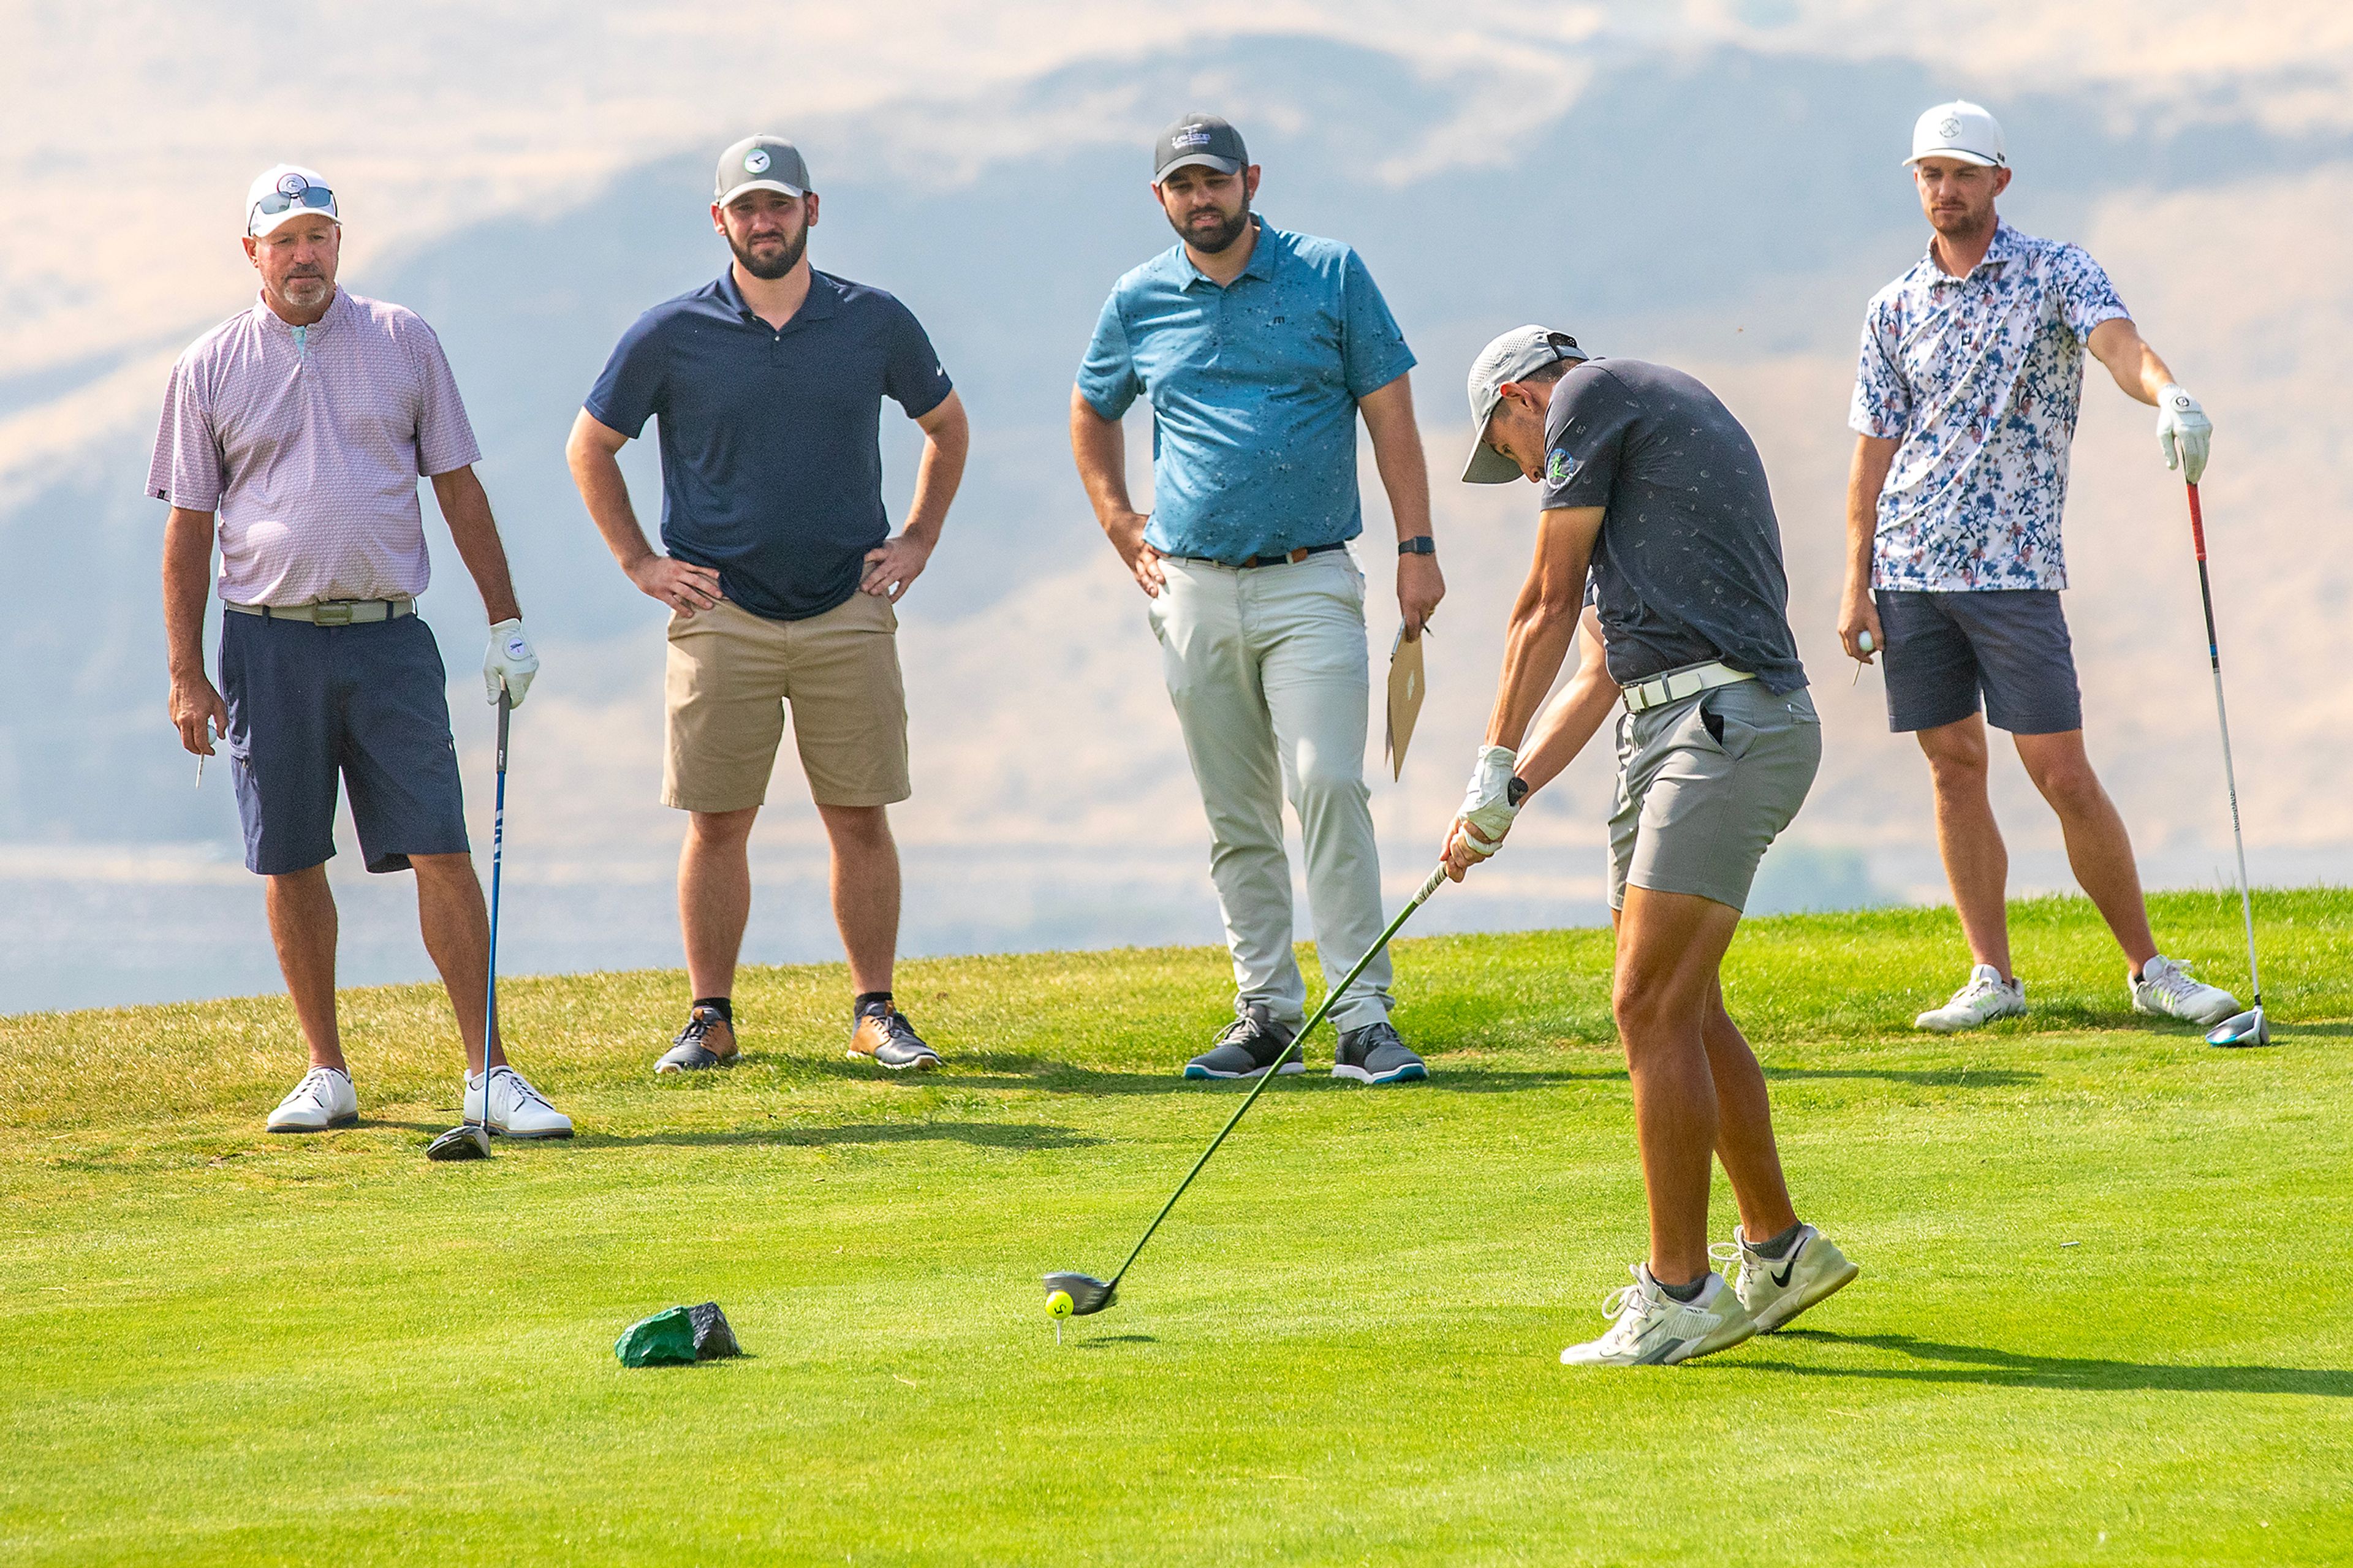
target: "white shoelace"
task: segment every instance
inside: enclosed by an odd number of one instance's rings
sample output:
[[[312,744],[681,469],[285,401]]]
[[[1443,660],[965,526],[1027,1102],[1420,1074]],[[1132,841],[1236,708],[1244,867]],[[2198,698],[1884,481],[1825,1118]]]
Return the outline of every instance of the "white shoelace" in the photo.
[[[313,1067],[308,1070],[294,1092],[295,1095],[310,1094],[322,1107],[332,1107],[333,1095],[332,1079],[339,1075],[332,1069],[321,1067]]]
[[[2168,967],[2155,980],[2150,980],[2144,972],[2143,982],[2177,1001],[2187,1002],[2200,984],[2189,974],[2189,965],[2186,962],[2167,960]]]
[[[1735,1289],[1736,1293],[1740,1284],[1745,1284],[1754,1268],[1746,1250],[1736,1243],[1728,1241],[1711,1244],[1708,1248],[1710,1258],[1719,1264],[1738,1265],[1738,1279]]]
[[[514,1099],[509,1109],[511,1113],[522,1103],[533,1102],[553,1109],[551,1103],[526,1079],[517,1071],[510,1067],[502,1067],[493,1070],[493,1078],[501,1075],[512,1085]]]

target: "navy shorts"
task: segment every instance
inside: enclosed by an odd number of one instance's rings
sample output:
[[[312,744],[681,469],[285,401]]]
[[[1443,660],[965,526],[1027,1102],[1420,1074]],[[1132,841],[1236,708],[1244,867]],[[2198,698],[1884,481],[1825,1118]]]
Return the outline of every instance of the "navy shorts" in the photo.
[[[333,829],[339,778],[346,791],[369,872],[407,869],[411,855],[468,852],[460,775],[450,731],[444,668],[431,631],[418,617],[336,626],[226,613],[220,647],[221,685],[229,715],[226,742],[244,829],[247,866],[259,875],[284,875],[321,865],[334,854]]]
[[[2081,700],[2070,639],[2057,590],[1937,592],[1881,590],[1874,594],[1886,646],[1881,658],[1892,731],[1915,731],[1959,721],[1983,708],[1989,724],[2015,735],[2057,733],[2082,729]]]

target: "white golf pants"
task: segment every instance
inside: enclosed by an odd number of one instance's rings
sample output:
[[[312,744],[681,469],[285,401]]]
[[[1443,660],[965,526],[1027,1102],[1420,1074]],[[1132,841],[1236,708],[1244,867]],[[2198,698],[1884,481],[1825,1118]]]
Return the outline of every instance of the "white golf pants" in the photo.
[[[1213,837],[1211,866],[1235,972],[1238,1013],[1255,1002],[1294,1029],[1305,1016],[1305,983],[1294,957],[1292,879],[1282,837],[1282,802],[1287,795],[1303,826],[1310,908],[1326,984],[1337,981],[1371,947],[1383,927],[1377,850],[1363,771],[1369,700],[1363,577],[1347,551],[1332,551],[1291,563],[1245,569],[1177,559],[1164,560],[1166,588],[1151,602],[1150,619],[1162,647],[1164,672]],[[1384,952],[1332,1011],[1335,1024],[1345,1031],[1384,1020],[1391,1005],[1389,958]]]

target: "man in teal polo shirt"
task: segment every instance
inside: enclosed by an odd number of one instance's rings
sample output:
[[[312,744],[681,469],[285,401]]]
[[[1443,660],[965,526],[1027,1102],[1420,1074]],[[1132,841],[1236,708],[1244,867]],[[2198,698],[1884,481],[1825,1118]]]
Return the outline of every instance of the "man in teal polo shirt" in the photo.
[[[1398,542],[1398,594],[1407,637],[1415,637],[1444,593],[1430,532],[1428,483],[1407,374],[1415,361],[1366,268],[1346,245],[1278,229],[1250,211],[1261,177],[1235,128],[1212,115],[1187,114],[1158,138],[1152,190],[1181,243],[1122,277],[1105,305],[1073,391],[1073,454],[1101,524],[1146,595],[1168,686],[1213,835],[1211,864],[1237,978],[1236,1021],[1185,1068],[1187,1078],[1227,1079],[1304,1070],[1295,1035],[1304,1017],[1305,984],[1293,954],[1292,874],[1282,843],[1282,800],[1287,793],[1301,821],[1318,950],[1327,974],[1344,973],[1375,942],[1383,925],[1377,854],[1362,765],[1370,701],[1362,575],[1345,545],[1362,531],[1355,426],[1361,411],[1391,505]],[[1332,1012],[1340,1035],[1333,1075],[1380,1085],[1426,1078],[1426,1068],[1388,1023],[1390,966],[1381,954]],[[1127,490],[1121,418],[1140,395],[1155,415],[1154,512],[1138,514]]]

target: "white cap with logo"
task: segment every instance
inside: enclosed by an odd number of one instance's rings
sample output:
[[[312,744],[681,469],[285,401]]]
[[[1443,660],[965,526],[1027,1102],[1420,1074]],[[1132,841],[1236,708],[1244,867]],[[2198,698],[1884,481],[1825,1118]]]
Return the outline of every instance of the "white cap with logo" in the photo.
[[[1930,108],[1918,118],[1914,128],[1911,155],[1905,161],[1906,167],[1928,157],[1949,157],[1983,166],[2007,167],[2004,136],[1999,123],[1986,108],[1967,100],[1954,100]]]
[[[257,175],[249,187],[246,205],[247,232],[249,237],[260,237],[294,218],[314,214],[341,223],[334,193],[322,174],[305,166],[280,163]]]

